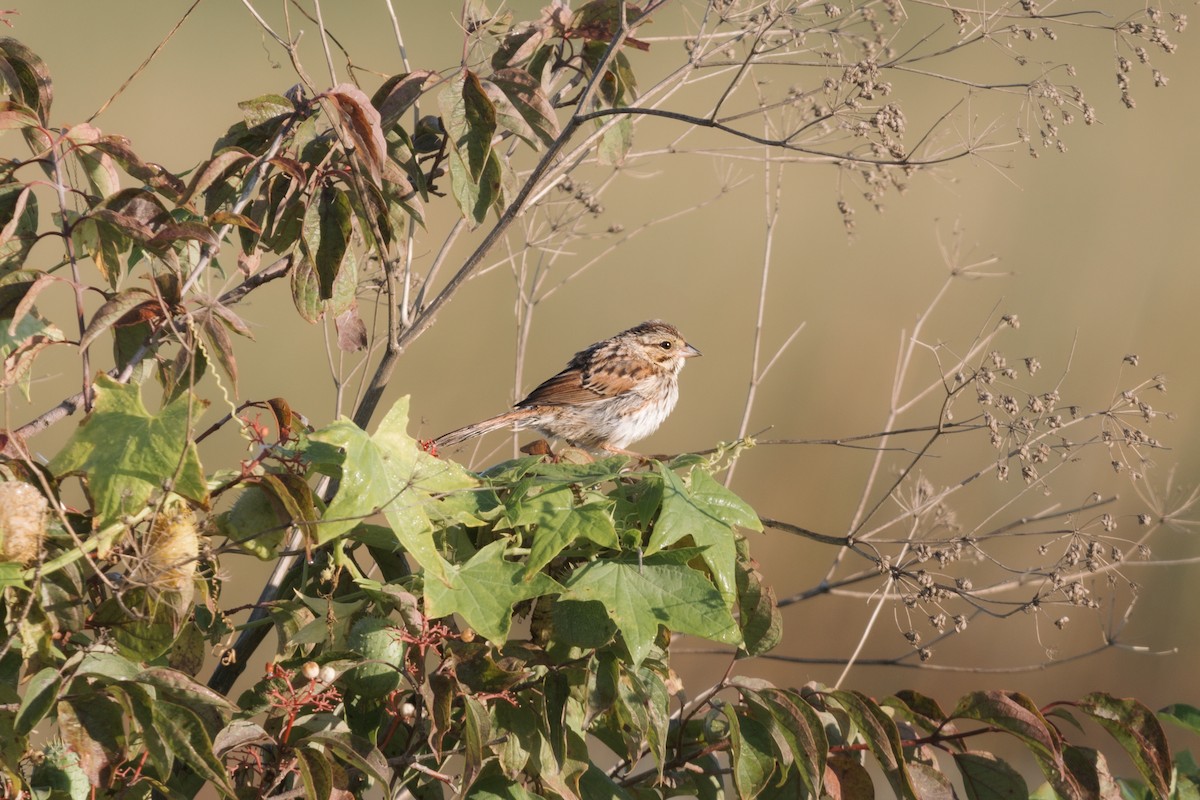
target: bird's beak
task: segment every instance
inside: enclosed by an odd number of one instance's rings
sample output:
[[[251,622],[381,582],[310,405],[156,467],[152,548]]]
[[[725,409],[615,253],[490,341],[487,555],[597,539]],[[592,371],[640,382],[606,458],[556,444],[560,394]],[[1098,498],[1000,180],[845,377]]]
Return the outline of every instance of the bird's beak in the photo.
[[[700,351],[690,344],[686,344],[684,349],[682,351],[682,356],[686,358],[697,357],[702,355]]]

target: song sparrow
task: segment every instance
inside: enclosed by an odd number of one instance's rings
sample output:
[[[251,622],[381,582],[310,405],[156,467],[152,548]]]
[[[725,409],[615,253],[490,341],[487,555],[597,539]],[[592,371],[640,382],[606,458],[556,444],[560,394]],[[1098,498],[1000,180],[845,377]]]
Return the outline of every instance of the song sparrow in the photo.
[[[438,436],[432,443],[439,448],[452,446],[474,437],[509,427],[515,430],[533,428],[578,447],[621,452],[626,446],[653,433],[673,410],[678,398],[678,375],[688,358],[701,355],[671,324],[652,319],[578,352],[564,370],[541,384],[515,406],[514,410]]]

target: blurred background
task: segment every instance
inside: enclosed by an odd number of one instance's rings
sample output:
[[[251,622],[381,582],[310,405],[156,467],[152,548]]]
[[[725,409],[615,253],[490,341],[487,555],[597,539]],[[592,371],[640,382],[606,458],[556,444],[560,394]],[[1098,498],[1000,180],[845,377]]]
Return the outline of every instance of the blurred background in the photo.
[[[1179,52],[1151,56],[1170,82],[1154,89],[1147,69],[1133,71],[1133,111],[1120,102],[1112,33],[1088,32],[1044,57],[1073,65],[1100,123],[1060,130],[1067,151],[1022,145],[917,173],[876,212],[847,172],[823,163],[784,166],[763,322],[762,363],[803,323],[758,390],[748,429],[767,439],[828,439],[884,430],[898,357],[922,314],[945,285],[951,268],[997,260],[979,270],[995,277],[954,280],[922,326],[922,342],[945,345],[944,362],[964,352],[1004,314],[1018,314],[1021,328],[1004,332],[994,345],[1014,364],[1036,356],[1042,371],[1017,381],[1020,391],[1059,391],[1065,404],[1104,409],[1119,392],[1162,374],[1168,391],[1143,398],[1178,419],[1157,418],[1149,430],[1164,444],[1142,484],[1165,495],[1168,475],[1184,493],[1200,480],[1200,332],[1196,186],[1200,181],[1194,126],[1200,112],[1200,50],[1191,31],[1173,35]],[[595,234],[543,263],[552,286],[602,256],[536,307],[519,385],[514,377],[518,351],[514,270],[501,263],[468,284],[405,356],[382,407],[410,393],[413,435],[429,437],[503,410],[585,346],[649,317],[671,320],[705,354],[682,373],[681,402],[672,418],[638,449],[656,453],[705,449],[738,436],[751,370],[769,205],[760,149],[709,134],[665,150],[684,130],[679,122],[639,122],[634,152],[603,194]],[[877,696],[912,687],[950,706],[967,689],[1006,688],[1029,692],[1038,703],[1103,690],[1158,706],[1197,701],[1197,566],[1150,567],[1129,563],[1115,589],[1097,581],[1098,612],[1073,608],[978,622],[936,646],[926,668],[855,666],[845,684]],[[129,137],[140,156],[180,173],[208,156],[212,142],[241,117],[236,102],[270,92],[281,93],[298,81],[285,57],[240,3],[201,2],[154,60],[92,124]],[[65,127],[88,119],[122,84],[189,9],[182,2],[12,0],[11,33],[46,60],[55,83],[54,124]],[[816,445],[762,445],[744,455],[732,486],[761,513],[834,536],[845,533],[861,500],[874,452]],[[352,408],[335,408],[322,329],[297,320],[283,281],[258,292],[240,311],[255,327],[257,342],[240,348],[242,398],[284,397],[319,426]],[[1134,515],[1146,510],[1133,485],[1098,448],[1006,507],[1023,486],[987,475],[950,501],[964,529],[988,528],[1021,514],[1080,505],[1094,492],[1122,499],[1111,507],[1121,534],[1136,540]],[[844,661],[867,631],[881,580],[859,585],[860,597],[822,597],[788,607],[781,654]],[[325,25],[352,56],[368,95],[387,76],[404,71],[384,4],[325,3]],[[444,71],[457,65],[461,48],[457,3],[396,3],[411,65]],[[835,553],[825,546],[772,531],[752,536],[752,550],[781,598],[814,587],[830,571]],[[674,5],[640,35],[652,48],[628,54],[643,86],[683,60],[680,22],[700,5]],[[944,133],[946,148],[988,126],[1033,128],[1019,97],[978,96]],[[995,461],[984,436],[938,448],[924,468],[939,488]],[[933,639],[927,624],[889,603],[871,628],[861,658],[887,658],[912,652],[902,635],[912,624]],[[944,87],[900,76],[893,97],[909,114],[911,142],[947,108]],[[34,388],[32,403],[6,397],[7,414],[18,425],[71,392],[79,379],[67,358]],[[839,680],[840,664],[759,661],[740,669],[788,685]],[[457,211],[446,197],[427,205],[428,230],[417,239],[417,268],[429,265]],[[727,658],[692,654],[676,661],[685,683],[698,689],[724,673]],[[1150,544],[1156,561],[1196,558],[1194,532],[1163,529]],[[314,24],[293,13],[307,70],[319,83],[329,80]],[[916,348],[903,397],[940,375],[933,350]],[[954,68],[978,81],[1001,80],[991,57],[965,57]],[[235,463],[244,444],[233,434],[201,456],[209,463]],[[479,464],[511,455],[511,441],[495,436],[470,456]],[[940,398],[935,394],[896,425],[935,423]],[[893,453],[868,500],[877,500],[909,456]],[[52,455],[76,423],[73,419],[31,443]],[[480,238],[483,229],[461,239],[443,273],[449,274]],[[1118,626],[1122,646],[1076,662],[1068,657],[1100,646]],[[1001,557],[1037,563],[1026,541],[1004,550]],[[856,210],[850,234],[836,203],[841,195]],[[538,3],[511,2],[517,19],[536,17]],[[1014,670],[1003,674],[935,671],[948,666]],[[11,132],[0,143],[6,156],[25,153]],[[1142,587],[1126,623],[1128,579]],[[259,9],[283,32],[279,3]],[[975,413],[968,397],[955,409],[963,418]],[[719,159],[699,150],[738,147]],[[1052,622],[1066,612],[1072,622],[1060,632]],[[610,171],[594,170],[593,186],[610,179]],[[345,59],[334,55],[340,81],[346,79]],[[785,85],[800,79],[781,70],[776,80]],[[225,410],[212,390],[212,418]]]

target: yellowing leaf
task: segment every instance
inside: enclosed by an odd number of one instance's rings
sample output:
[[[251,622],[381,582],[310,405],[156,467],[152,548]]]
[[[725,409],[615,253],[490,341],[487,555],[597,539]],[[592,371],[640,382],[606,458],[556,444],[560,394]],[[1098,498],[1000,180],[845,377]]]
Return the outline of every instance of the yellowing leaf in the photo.
[[[118,520],[122,514],[140,511],[170,481],[174,493],[204,504],[208,497],[204,476],[188,426],[208,404],[185,393],[165,406],[158,415],[151,415],[144,406],[137,386],[122,384],[102,374],[95,385],[95,407],[84,419],[64,449],[51,461],[49,468],[56,476],[79,475],[85,478],[95,514],[94,527],[103,527]]]

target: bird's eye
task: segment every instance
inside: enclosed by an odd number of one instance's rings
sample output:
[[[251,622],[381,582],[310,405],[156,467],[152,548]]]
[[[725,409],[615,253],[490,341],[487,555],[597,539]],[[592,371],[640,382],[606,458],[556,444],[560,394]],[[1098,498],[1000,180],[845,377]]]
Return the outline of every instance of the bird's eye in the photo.
[[[660,343],[660,347],[665,350],[670,350],[672,347],[672,342],[668,340],[665,340]]]

